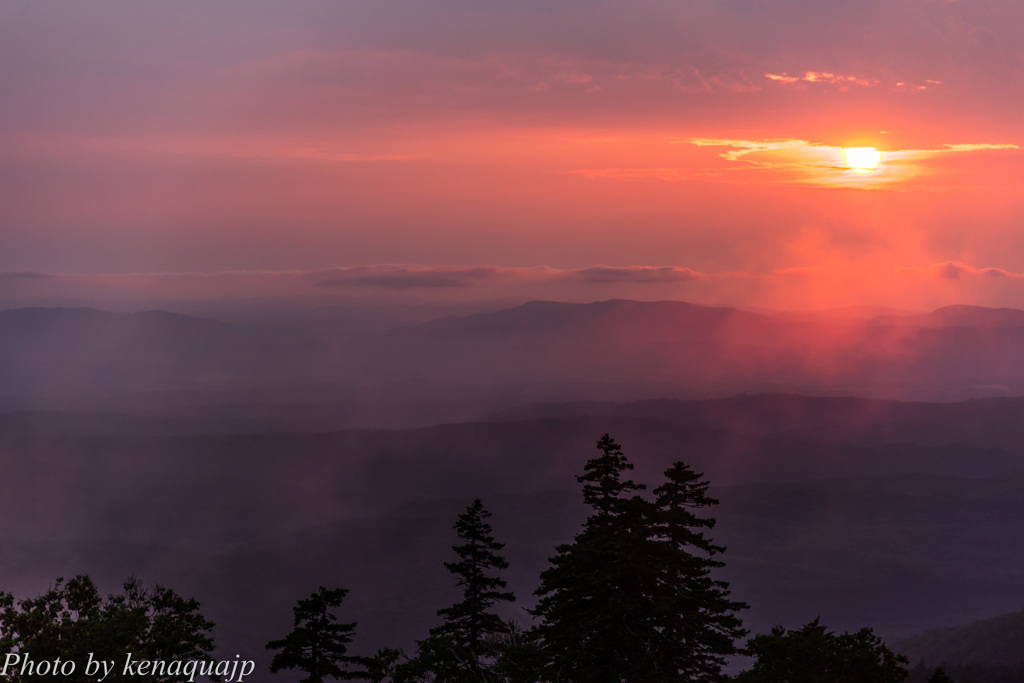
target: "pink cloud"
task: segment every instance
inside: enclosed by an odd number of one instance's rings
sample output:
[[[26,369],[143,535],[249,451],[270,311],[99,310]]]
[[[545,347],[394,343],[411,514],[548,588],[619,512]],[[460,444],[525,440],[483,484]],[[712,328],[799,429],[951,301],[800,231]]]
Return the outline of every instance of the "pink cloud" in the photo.
[[[978,268],[955,261],[935,263],[927,268],[898,268],[897,273],[905,275],[929,275],[946,280],[968,280],[981,278],[1002,279],[1024,279],[1024,273],[1019,273],[1000,268],[990,267]]]

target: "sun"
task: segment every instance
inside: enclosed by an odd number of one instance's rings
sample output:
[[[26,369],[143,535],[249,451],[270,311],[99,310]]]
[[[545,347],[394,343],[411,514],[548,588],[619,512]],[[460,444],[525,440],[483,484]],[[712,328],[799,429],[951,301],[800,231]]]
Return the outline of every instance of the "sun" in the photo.
[[[845,149],[844,153],[846,164],[854,171],[860,173],[868,173],[876,169],[881,159],[881,154],[875,147],[853,147]]]

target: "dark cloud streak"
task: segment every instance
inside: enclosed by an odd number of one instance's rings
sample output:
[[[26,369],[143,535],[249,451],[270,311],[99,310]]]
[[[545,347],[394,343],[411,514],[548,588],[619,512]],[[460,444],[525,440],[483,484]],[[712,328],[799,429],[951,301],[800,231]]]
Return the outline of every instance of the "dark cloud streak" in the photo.
[[[0,279],[9,279],[13,280],[30,279],[44,279],[54,277],[46,273],[27,271],[23,271],[21,272],[0,272]]]
[[[493,279],[500,274],[498,269],[490,267],[422,269],[375,267],[356,267],[342,270],[335,276],[316,280],[315,285],[319,287],[377,287],[387,289],[435,288],[462,288]]]

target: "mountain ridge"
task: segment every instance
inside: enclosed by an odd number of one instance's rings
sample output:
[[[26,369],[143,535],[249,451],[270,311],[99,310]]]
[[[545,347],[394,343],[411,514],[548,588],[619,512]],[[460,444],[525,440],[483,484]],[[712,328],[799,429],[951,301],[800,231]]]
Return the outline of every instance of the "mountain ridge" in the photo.
[[[856,321],[793,321],[735,309],[669,301],[644,302],[618,299],[584,304],[534,301],[507,309],[443,318],[363,335],[309,336],[300,328],[242,325],[166,312],[110,313],[88,309],[17,309],[0,312],[0,393],[10,396],[104,394],[145,390],[212,390],[322,382],[372,386],[412,382],[489,387],[495,399],[512,386],[584,387],[595,383],[638,386],[647,398],[684,391],[693,396],[732,394],[743,391],[778,391],[844,393],[948,400],[980,396],[1024,394],[1024,326],[991,326],[989,318],[1020,317],[1000,309],[959,310],[959,322],[980,317],[976,327],[887,326]]]

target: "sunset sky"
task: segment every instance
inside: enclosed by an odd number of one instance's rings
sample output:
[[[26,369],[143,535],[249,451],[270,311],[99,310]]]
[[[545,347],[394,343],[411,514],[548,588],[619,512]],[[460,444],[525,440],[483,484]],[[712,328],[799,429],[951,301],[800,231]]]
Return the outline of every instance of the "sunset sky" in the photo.
[[[805,309],[862,304],[927,309],[953,303],[1024,307],[1024,3],[1008,0],[822,0],[398,1],[36,2],[13,0],[0,7],[0,305],[68,297],[195,297],[398,293],[433,298],[539,297],[584,301],[621,297]],[[843,149],[872,146],[882,152],[878,169],[860,174],[846,165]]]

